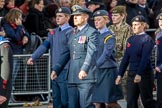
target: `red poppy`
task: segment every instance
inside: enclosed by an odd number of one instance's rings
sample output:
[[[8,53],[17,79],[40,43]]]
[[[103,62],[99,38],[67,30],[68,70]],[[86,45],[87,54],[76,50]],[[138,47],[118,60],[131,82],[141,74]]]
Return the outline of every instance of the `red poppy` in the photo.
[[[158,46],[160,44],[160,40],[157,40],[156,43]]]
[[[128,41],[127,46],[128,49],[131,45]]]
[[[3,80],[3,84],[7,84],[7,80]]]
[[[50,33],[52,35],[54,35],[55,31],[54,33],[54,30],[51,30]]]

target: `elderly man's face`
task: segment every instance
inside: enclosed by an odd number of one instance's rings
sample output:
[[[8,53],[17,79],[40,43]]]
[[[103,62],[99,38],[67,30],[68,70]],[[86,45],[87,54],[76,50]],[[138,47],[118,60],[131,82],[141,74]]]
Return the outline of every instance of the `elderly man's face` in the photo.
[[[77,26],[81,26],[85,24],[87,22],[88,16],[87,14],[77,14],[79,15],[74,15],[74,25]]]

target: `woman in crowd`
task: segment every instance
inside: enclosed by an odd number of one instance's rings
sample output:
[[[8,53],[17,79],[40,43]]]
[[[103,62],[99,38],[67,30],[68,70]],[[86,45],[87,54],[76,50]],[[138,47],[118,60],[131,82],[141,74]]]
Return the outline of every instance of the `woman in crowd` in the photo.
[[[29,14],[28,14],[25,22],[24,25],[28,31],[30,33],[34,32],[41,37],[46,37],[48,32],[48,30],[50,27],[46,22],[46,21],[45,17],[43,13],[44,5],[44,1],[42,0],[31,0],[29,3],[30,8],[29,10]]]
[[[4,18],[4,20],[2,22],[2,26],[6,34],[6,37],[9,39],[10,43],[13,53],[14,54],[23,54],[23,51],[25,44],[29,43],[28,42],[29,36],[28,32],[27,32],[22,24],[22,12],[21,10],[17,8],[14,8],[12,9],[8,12]],[[14,85],[17,74],[20,67],[20,59],[18,58],[16,59],[14,59],[13,68],[13,85]]]

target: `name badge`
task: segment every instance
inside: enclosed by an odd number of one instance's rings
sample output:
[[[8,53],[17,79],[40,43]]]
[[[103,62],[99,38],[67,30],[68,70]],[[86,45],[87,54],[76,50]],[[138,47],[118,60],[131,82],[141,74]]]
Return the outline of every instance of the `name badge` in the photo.
[[[83,44],[86,42],[86,36],[80,36],[78,42],[78,43]]]

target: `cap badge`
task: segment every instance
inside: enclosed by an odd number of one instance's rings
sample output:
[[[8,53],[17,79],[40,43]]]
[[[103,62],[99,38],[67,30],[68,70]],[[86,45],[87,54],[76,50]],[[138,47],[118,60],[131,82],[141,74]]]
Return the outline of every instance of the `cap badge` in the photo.
[[[135,18],[136,21],[140,21],[139,20],[138,16],[137,18]]]
[[[73,7],[72,10],[74,12],[77,10],[76,7]]]
[[[62,12],[62,9],[60,7],[58,11],[61,12]]]
[[[97,14],[99,15],[100,13],[98,10]]]

